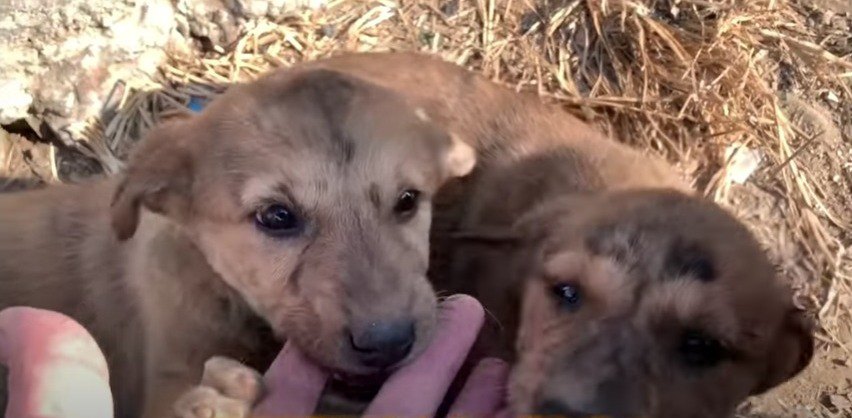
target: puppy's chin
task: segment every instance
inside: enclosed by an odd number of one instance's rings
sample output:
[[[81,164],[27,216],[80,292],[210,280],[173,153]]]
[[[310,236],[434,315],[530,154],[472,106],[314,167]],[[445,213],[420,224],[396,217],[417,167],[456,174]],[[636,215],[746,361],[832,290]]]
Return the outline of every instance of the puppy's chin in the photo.
[[[391,373],[386,369],[377,368],[364,366],[355,362],[339,362],[333,366],[327,367],[325,368],[331,372],[332,377],[339,378],[342,380],[355,382],[361,380],[367,381],[374,378],[374,376],[386,376]]]
[[[377,371],[370,374],[351,374],[343,372],[336,372],[332,374],[327,385],[327,389],[349,401],[353,401],[359,403],[368,403],[376,396],[384,383],[388,378],[397,368],[392,368],[381,371]]]
[[[343,387],[361,388],[364,389],[373,388],[378,389],[387,379],[393,372],[395,370],[385,370],[369,374],[348,374],[344,372],[336,372],[331,374],[331,379],[334,384]]]
[[[377,381],[382,382],[389,376],[401,368],[411,363],[423,351],[422,349],[415,352],[410,353],[406,358],[395,364],[385,367],[371,367],[361,364],[355,359],[350,358],[346,355],[343,356],[344,361],[338,361],[335,365],[324,367],[332,373],[332,377],[355,384],[369,384]],[[318,364],[323,364],[319,361]]]

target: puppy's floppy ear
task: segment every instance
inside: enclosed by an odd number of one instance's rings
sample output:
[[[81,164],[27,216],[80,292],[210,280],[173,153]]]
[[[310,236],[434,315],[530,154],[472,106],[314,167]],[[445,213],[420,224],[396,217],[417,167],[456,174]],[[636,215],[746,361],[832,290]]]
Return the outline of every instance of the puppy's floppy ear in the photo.
[[[133,236],[139,223],[140,211],[143,206],[153,212],[179,220],[185,217],[189,211],[191,187],[193,179],[193,154],[190,148],[193,144],[187,128],[188,121],[177,121],[155,128],[149,132],[132,153],[125,173],[114,193],[111,206],[111,221],[113,229],[119,240],[126,240]]]
[[[814,353],[813,321],[808,318],[803,310],[793,307],[786,313],[782,327],[778,334],[776,341],[772,344],[773,350],[769,354],[766,364],[765,374],[751,395],[761,394],[794,377],[810,363]]]
[[[473,169],[477,161],[476,152],[473,147],[466,143],[456,135],[450,133],[450,144],[444,161],[447,172],[450,177],[463,177],[470,173]]]
[[[525,213],[515,221],[513,228],[521,239],[527,243],[537,243],[551,234],[561,221],[568,218],[575,210],[574,208],[580,205],[585,201],[583,194],[579,192],[571,195],[558,197],[538,205],[533,209]]]

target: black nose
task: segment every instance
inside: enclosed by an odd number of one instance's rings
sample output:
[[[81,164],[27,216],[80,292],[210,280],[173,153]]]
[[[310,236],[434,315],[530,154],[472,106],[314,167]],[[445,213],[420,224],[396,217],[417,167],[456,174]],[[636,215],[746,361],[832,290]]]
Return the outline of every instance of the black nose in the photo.
[[[411,349],[415,339],[415,325],[413,320],[399,320],[397,321],[377,321],[353,330],[350,335],[350,341],[354,351],[362,363],[369,367],[385,368],[399,362],[407,356]]]

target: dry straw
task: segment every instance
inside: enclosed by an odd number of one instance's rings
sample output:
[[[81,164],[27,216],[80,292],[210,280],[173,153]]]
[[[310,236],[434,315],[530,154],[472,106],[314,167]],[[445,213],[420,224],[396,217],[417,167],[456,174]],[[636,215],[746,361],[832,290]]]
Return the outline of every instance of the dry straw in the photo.
[[[605,129],[617,138],[660,153],[688,168],[697,185],[723,204],[731,204],[724,179],[726,162],[722,157],[725,146],[735,143],[759,150],[765,157],[762,175],[784,207],[775,226],[758,234],[776,257],[791,253],[804,255],[800,260],[781,262],[785,274],[803,289],[804,302],[818,313],[824,329],[823,341],[837,343],[846,294],[850,294],[850,255],[845,252],[841,237],[851,229],[824,200],[826,191],[797,161],[797,153],[812,141],[791,123],[778,92],[787,76],[806,86],[827,86],[847,98],[852,96],[842,77],[851,78],[852,60],[834,55],[822,48],[795,5],[781,0],[584,0],[546,1],[420,1],[332,1],[323,11],[294,13],[277,22],[257,22],[229,50],[202,57],[175,55],[156,80],[132,80],[123,86],[117,113],[93,139],[93,149],[115,169],[135,139],[166,115],[183,112],[191,97],[212,98],[230,83],[249,80],[267,70],[344,51],[414,50],[433,52],[515,88],[535,90]]]

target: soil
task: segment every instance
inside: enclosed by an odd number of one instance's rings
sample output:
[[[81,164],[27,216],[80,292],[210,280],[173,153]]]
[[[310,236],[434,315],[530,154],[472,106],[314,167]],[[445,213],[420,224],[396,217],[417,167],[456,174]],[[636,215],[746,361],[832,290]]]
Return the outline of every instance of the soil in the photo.
[[[741,418],[852,418],[852,361],[847,347],[852,347],[852,330],[849,325],[849,317],[845,316],[832,324],[822,326],[832,328],[834,344],[821,344],[811,364],[801,375],[784,385],[762,396],[749,400],[741,409]],[[796,98],[791,113],[793,121],[804,131],[813,135],[823,131],[822,137],[803,149],[796,161],[814,183],[825,189],[824,201],[841,222],[849,224],[852,204],[852,178],[849,164],[852,159],[852,143],[848,136],[841,135],[830,113],[820,106]],[[814,279],[802,271],[800,262],[804,257],[794,245],[786,245],[791,241],[783,227],[783,220],[788,211],[785,198],[773,193],[773,184],[779,181],[770,173],[757,174],[753,182],[735,188],[731,192],[732,209],[747,223],[762,242],[775,242],[774,246],[767,249],[783,274],[801,294],[811,294],[816,291]],[[848,246],[852,237],[852,229],[837,227],[833,235],[839,236]]]
[[[831,235],[839,239],[847,249],[852,249],[852,167],[852,103],[839,101],[829,92],[804,88],[786,95],[782,101],[792,123],[814,140],[793,144],[795,150],[801,148],[795,161],[807,174],[825,204],[824,213],[828,211],[835,220]],[[846,300],[837,305],[843,307],[838,318],[831,318],[831,324],[824,324],[820,334],[826,339],[824,331],[830,331],[832,344],[821,341],[811,365],[798,377],[762,396],[749,400],[741,409],[740,418],[852,418],[852,327],[849,315],[849,295],[842,295]],[[796,271],[804,254],[797,254],[792,245],[785,246],[784,231],[779,229],[787,209],[783,198],[773,194],[773,183],[779,181],[772,173],[757,174],[753,183],[733,192],[732,201],[736,212],[748,223],[763,242],[777,242],[769,251],[782,271],[788,276],[802,295],[812,294],[815,281],[828,278],[809,278]],[[814,12],[814,19],[808,19],[818,32],[826,33],[823,44],[835,54],[848,57],[852,50],[852,0],[814,0],[809,6]],[[773,240],[768,234],[777,235]]]
[[[818,353],[815,360],[800,376],[764,395],[748,401],[741,409],[741,418],[847,418],[852,417],[852,369],[848,353],[838,347],[834,347]]]

